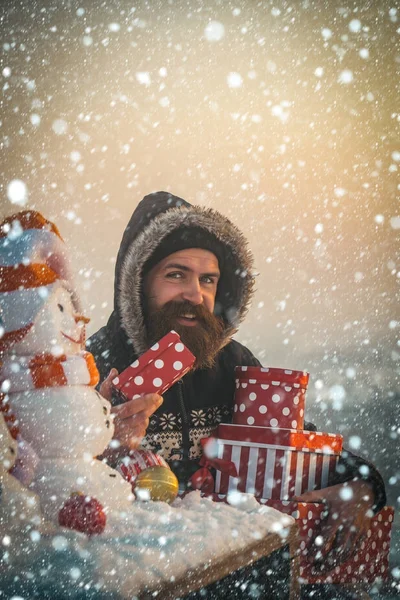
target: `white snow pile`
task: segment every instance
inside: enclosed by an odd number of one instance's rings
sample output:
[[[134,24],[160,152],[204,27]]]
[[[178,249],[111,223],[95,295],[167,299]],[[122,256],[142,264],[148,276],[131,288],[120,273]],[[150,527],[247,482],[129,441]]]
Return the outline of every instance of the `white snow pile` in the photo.
[[[90,537],[70,530],[58,528],[46,533],[31,530],[28,534],[7,535],[2,538],[2,581],[0,589],[24,598],[29,597],[68,599],[87,598],[106,598],[131,599],[147,590],[159,590],[165,585],[178,580],[190,569],[206,569],[217,560],[222,560],[233,553],[237,553],[271,533],[278,533],[285,539],[294,520],[289,516],[269,507],[259,505],[255,499],[247,495],[235,494],[233,506],[203,498],[198,491],[192,492],[182,499],[177,499],[172,506],[162,502],[136,502],[126,519],[116,523],[101,535]]]

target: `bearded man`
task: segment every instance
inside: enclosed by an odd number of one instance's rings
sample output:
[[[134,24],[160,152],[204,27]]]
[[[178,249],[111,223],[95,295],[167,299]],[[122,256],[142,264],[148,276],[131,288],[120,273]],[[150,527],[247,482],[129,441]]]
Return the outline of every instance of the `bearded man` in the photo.
[[[164,192],[145,196],[135,210],[124,233],[116,263],[114,290],[114,309],[107,324],[88,340],[88,346],[95,357],[102,381],[101,392],[109,398],[112,378],[127,367],[141,354],[172,329],[179,333],[183,342],[197,358],[194,369],[165,393],[163,400],[153,393],[115,407],[115,436],[123,447],[136,448],[140,443],[160,453],[167,461],[175,461],[174,469],[181,481],[187,480],[197,467],[196,460],[201,454],[200,440],[208,435],[219,423],[231,421],[235,388],[234,369],[237,365],[260,366],[259,362],[246,347],[231,339],[245,315],[253,290],[252,257],[243,234],[224,216],[213,210],[192,206],[184,200]]]
[[[165,192],[147,195],[137,206],[124,233],[116,263],[114,291],[114,309],[107,324],[88,340],[88,347],[95,358],[103,382],[100,391],[111,400],[111,380],[167,332],[174,328],[196,357],[195,367],[161,397],[155,394],[149,394],[115,407],[115,437],[121,444],[120,449],[124,454],[141,443],[159,453],[168,461],[183,485],[198,467],[197,459],[201,456],[200,440],[208,435],[221,422],[231,422],[235,387],[234,372],[235,366],[260,366],[259,362],[248,349],[231,338],[246,315],[253,290],[252,257],[244,237],[237,227],[217,211],[191,205],[184,200]],[[385,503],[385,491],[382,479],[372,464],[348,452],[344,452],[329,488],[304,494],[304,501],[324,500],[330,508],[330,516],[325,520],[324,543],[318,550],[320,559],[339,551],[343,554],[351,552],[368,522],[365,516],[368,509],[379,510]],[[349,488],[346,494],[340,494],[343,485]],[[307,429],[316,429],[312,425],[306,424]]]

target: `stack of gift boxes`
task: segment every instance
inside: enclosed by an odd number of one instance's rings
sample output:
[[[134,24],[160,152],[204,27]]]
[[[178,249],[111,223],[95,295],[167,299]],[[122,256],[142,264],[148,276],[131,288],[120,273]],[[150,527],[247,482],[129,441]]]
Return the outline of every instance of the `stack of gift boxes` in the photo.
[[[393,509],[389,507],[383,508],[371,521],[367,537],[361,542],[357,552],[345,562],[335,566],[329,574],[319,575],[313,571],[307,557],[309,541],[317,535],[319,526],[326,513],[326,506],[322,503],[300,503],[294,499],[307,491],[325,488],[334,472],[342,450],[342,435],[304,430],[305,395],[309,376],[304,372],[272,368],[236,367],[236,389],[232,424],[220,424],[214,436],[205,444],[206,452],[220,459],[222,465],[235,464],[236,476],[229,475],[226,468],[216,471],[214,500],[226,500],[227,495],[235,491],[254,494],[260,502],[292,515],[297,519],[300,533],[300,571],[303,582],[314,583],[347,583],[372,582],[380,577],[384,578],[388,571],[388,560]]]
[[[358,551],[348,561],[337,566],[327,575],[319,576],[312,573],[307,558],[307,549],[310,539],[315,537],[326,507],[320,503],[304,503],[293,500],[308,490],[326,488],[342,451],[342,437],[338,435],[304,430],[305,395],[309,377],[307,373],[274,368],[237,367],[233,420],[233,424],[220,424],[215,435],[205,443],[206,453],[219,460],[210,462],[217,467],[213,497],[215,501],[226,501],[228,494],[236,491],[254,494],[260,502],[292,515],[297,519],[300,533],[300,569],[303,582],[356,583],[362,581],[371,582],[387,574],[391,527],[393,519],[393,508],[385,507],[372,519],[367,537],[361,544]],[[192,368],[195,358],[184,345],[176,332],[171,331],[130,366],[113,381],[114,389],[122,402],[150,392],[163,393]],[[236,472],[236,476],[232,476],[232,463]],[[224,463],[231,468],[223,469]]]

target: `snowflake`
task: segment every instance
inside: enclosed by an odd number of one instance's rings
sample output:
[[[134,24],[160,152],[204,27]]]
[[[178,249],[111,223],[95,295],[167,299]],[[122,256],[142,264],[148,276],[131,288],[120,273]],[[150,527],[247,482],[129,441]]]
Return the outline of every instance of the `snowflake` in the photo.
[[[204,410],[199,409],[201,410],[193,410],[191,414],[193,423],[196,426],[204,426],[206,422],[206,416]]]
[[[216,406],[216,407],[211,408],[211,419],[213,424],[217,424],[221,423],[222,420],[221,407]]]
[[[171,413],[164,413],[160,418],[159,423],[161,428],[165,430],[166,429],[167,429],[171,430],[175,428],[177,424],[176,421],[176,416]]]

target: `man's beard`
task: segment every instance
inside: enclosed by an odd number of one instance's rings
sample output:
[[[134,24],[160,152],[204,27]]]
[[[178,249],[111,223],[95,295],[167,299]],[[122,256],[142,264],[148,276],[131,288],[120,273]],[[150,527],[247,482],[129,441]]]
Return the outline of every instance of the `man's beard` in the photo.
[[[194,305],[188,301],[177,302],[172,300],[159,309],[146,315],[147,335],[149,347],[170,331],[175,330],[180,336],[183,342],[196,357],[195,369],[212,367],[215,363],[215,358],[221,347],[224,336],[225,326],[222,318],[217,317],[202,305]],[[188,313],[196,317],[196,325],[186,326],[179,323],[176,319]]]

